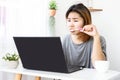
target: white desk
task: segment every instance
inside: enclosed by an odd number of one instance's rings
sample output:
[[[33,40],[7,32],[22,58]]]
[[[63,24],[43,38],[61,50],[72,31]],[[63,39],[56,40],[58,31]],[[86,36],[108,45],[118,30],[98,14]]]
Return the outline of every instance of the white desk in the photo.
[[[70,73],[68,74],[64,73],[50,72],[44,71],[30,70],[21,68],[13,69],[0,68],[0,71],[11,73],[19,73],[27,75],[38,76],[50,78],[60,79],[67,80],[120,80],[120,72],[110,70],[106,73],[102,74],[97,73],[95,69],[88,69],[86,68],[82,70],[76,72]]]

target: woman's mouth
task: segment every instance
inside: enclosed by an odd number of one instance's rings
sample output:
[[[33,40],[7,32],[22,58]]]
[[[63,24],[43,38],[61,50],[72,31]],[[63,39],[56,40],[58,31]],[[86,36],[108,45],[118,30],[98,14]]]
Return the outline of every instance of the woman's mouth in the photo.
[[[83,28],[79,28],[75,29],[70,29],[70,32],[79,31],[83,30]]]

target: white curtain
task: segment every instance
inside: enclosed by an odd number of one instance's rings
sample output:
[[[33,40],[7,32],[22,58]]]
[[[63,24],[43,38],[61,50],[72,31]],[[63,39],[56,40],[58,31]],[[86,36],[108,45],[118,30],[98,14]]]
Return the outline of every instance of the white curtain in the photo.
[[[7,52],[13,52],[17,51],[15,47],[14,42],[12,38],[14,36],[43,36],[47,35],[47,27],[48,21],[47,23],[48,11],[48,0],[42,0],[44,1],[38,0],[0,0],[0,62],[1,60],[2,55],[3,55]],[[15,80],[13,79],[15,75],[15,74],[12,73],[0,72],[0,80]],[[34,80],[34,76],[23,75],[23,79],[21,80]],[[50,80],[52,79],[42,78],[42,80]],[[1,61],[0,63],[0,68],[1,66]]]

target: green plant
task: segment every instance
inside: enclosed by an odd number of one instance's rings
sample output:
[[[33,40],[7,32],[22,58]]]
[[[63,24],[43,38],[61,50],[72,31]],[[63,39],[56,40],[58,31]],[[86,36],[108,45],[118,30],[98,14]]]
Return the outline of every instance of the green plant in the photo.
[[[19,57],[20,56],[15,53],[13,54],[7,53],[6,55],[1,58],[4,59],[6,61],[18,61]]]
[[[55,0],[50,0],[49,5],[49,9],[55,9],[56,11],[57,7],[57,4]]]

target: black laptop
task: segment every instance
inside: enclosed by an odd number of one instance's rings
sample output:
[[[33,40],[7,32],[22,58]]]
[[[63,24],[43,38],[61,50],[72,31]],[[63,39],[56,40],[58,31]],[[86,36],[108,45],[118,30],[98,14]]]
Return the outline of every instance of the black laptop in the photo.
[[[62,45],[61,42],[60,37],[13,37],[13,38],[15,42],[15,44],[19,54],[24,68],[28,69],[37,70],[50,71],[55,72],[70,73],[75,71],[80,70],[80,67],[71,67],[73,66],[68,67],[65,60],[64,54],[62,49]]]

